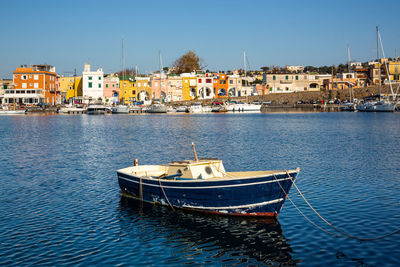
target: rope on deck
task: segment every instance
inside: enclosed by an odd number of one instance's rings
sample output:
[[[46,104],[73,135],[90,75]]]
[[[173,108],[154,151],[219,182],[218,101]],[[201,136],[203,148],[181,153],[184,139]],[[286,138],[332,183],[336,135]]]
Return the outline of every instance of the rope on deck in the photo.
[[[358,237],[351,235],[335,226],[324,218],[315,210],[302,193],[290,175],[287,170],[285,170],[292,183],[303,199],[312,210],[329,226],[344,236],[361,241],[371,241],[385,238],[398,233],[400,232],[400,228],[390,233],[384,235],[368,238]],[[287,197],[290,201],[301,214],[315,226],[321,230],[337,237],[340,237],[340,235],[337,235],[328,231],[327,231],[319,226],[318,226],[305,216],[303,212],[291,201],[281,185],[280,184],[275,175],[274,174],[275,179]]]

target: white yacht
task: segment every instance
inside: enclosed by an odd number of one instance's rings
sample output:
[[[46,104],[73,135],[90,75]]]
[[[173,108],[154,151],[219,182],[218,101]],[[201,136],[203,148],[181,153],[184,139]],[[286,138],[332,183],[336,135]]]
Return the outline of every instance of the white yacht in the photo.
[[[118,105],[112,108],[112,113],[115,114],[128,114],[129,112],[129,107],[126,105]]]

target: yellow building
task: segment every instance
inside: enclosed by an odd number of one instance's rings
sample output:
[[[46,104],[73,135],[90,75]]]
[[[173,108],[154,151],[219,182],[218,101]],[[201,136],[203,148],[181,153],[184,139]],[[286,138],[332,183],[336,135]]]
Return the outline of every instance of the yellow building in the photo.
[[[74,97],[82,97],[82,76],[77,76],[79,77],[60,77],[60,88],[62,99],[66,99],[64,100],[67,101],[71,98]]]
[[[197,77],[182,77],[182,100],[185,101],[190,100],[197,99]]]
[[[400,62],[392,61],[387,63],[388,65],[386,66],[385,64],[384,68],[388,67],[389,73],[390,80],[395,81],[399,81],[400,71]]]
[[[135,80],[131,78],[132,79],[124,80],[120,80],[120,102],[122,102],[125,104],[129,104],[135,101],[136,97],[136,85]]]

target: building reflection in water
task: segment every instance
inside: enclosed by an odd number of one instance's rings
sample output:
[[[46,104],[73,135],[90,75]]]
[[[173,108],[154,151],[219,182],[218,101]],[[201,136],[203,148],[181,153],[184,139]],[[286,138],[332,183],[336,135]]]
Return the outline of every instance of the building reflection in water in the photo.
[[[180,210],[173,210],[168,207],[143,203],[137,200],[121,196],[119,210],[121,231],[134,235],[137,231],[136,227],[140,225],[141,231],[147,225],[151,225],[150,235],[154,233],[154,226],[158,227],[158,233],[168,240],[168,244],[175,249],[177,254],[181,254],[178,258],[185,258],[185,253],[195,257],[200,254],[205,263],[213,263],[217,261],[224,265],[231,264],[294,265],[300,261],[292,259],[292,251],[282,232],[280,224],[274,220],[250,218],[243,218],[213,215]],[[180,262],[176,259],[176,262],[168,262],[172,264]]]

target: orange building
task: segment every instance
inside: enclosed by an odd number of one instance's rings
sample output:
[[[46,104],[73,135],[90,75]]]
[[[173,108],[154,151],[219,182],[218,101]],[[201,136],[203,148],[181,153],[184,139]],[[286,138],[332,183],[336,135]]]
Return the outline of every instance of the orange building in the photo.
[[[225,98],[227,97],[228,87],[227,75],[222,73],[215,73],[214,76],[214,86],[213,84],[214,90],[214,95],[218,98]]]
[[[50,104],[56,104],[57,100],[60,96],[56,83],[56,79],[57,75],[55,71],[55,67],[47,65],[33,65],[29,67],[22,66],[13,72],[13,78],[14,90],[7,90],[4,97],[6,103],[10,104],[15,102],[21,104],[37,104],[41,103]]]

